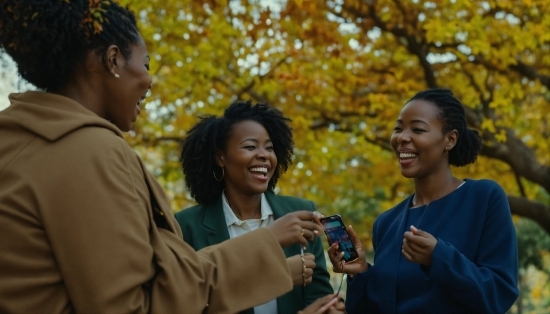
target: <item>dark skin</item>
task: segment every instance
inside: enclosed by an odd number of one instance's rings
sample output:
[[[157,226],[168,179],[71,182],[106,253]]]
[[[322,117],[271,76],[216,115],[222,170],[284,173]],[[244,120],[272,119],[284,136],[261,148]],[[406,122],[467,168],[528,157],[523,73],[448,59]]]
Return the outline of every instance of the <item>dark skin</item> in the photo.
[[[217,153],[216,157],[217,165],[224,170],[224,179],[225,189],[224,194],[231,209],[239,219],[244,220],[261,218],[261,195],[267,190],[269,181],[272,177],[277,165],[277,158],[274,152],[272,140],[263,126],[255,121],[247,120],[235,124],[227,141],[225,150]],[[297,255],[287,258],[287,263],[291,271],[294,285],[308,284],[312,282],[313,269],[315,268],[315,256],[306,252],[303,263],[301,256]],[[315,224],[311,222],[310,227],[304,228],[304,236],[312,239],[318,230],[311,231]],[[305,282],[302,273],[304,265]],[[260,168],[266,172],[259,172]],[[292,213],[275,221],[286,217]],[[301,242],[305,247],[305,242]]]
[[[62,88],[53,92],[72,99],[99,116],[113,123],[122,131],[129,131],[139,115],[141,102],[144,98],[151,85],[151,79],[148,72],[149,66],[149,55],[141,37],[137,42],[130,46],[131,53],[129,58],[125,58],[117,45],[110,45],[103,54],[98,54],[93,51],[88,52],[86,57],[76,68],[68,84]]]
[[[396,122],[390,141],[398,159],[402,175],[414,179],[415,193],[413,200],[413,207],[424,205],[440,198],[454,191],[462,182],[451,174],[448,156],[448,151],[452,150],[456,144],[459,136],[457,130],[443,132],[444,126],[436,106],[429,102],[422,100],[413,100],[404,106]],[[437,243],[437,239],[432,235],[411,225],[409,230],[404,233],[402,242],[401,253],[410,262],[426,266],[431,265],[433,251]],[[349,225],[348,230],[360,256],[355,262],[347,263],[342,260],[344,253],[338,251],[338,244],[334,244],[327,250],[335,272],[344,272],[352,275],[365,271],[368,267],[362,245],[353,229]]]
[[[458,132],[454,130],[443,132],[444,125],[434,104],[421,100],[414,100],[404,106],[397,120],[390,142],[400,161],[401,172],[404,176],[414,178],[415,186],[415,194],[413,200],[413,206],[420,206],[442,197],[450,193],[460,185],[462,181],[454,177],[451,172],[448,160],[448,151],[454,147],[458,138]],[[432,253],[437,243],[437,239],[430,234],[410,225],[410,230],[404,233],[402,249],[402,253],[408,261],[427,266],[431,266]],[[403,153],[413,154],[414,158],[401,158]]]

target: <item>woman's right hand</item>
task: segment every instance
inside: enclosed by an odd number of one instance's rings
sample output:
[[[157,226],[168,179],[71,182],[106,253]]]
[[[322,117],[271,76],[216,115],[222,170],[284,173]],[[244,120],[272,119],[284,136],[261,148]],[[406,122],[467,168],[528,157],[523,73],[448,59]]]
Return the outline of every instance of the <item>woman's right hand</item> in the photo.
[[[324,297],[318,299],[308,306],[302,310],[296,314],[345,314],[345,310],[343,302],[340,301],[340,295],[331,294]]]
[[[330,247],[327,252],[330,260],[333,266],[333,271],[339,273],[344,273],[352,275],[365,271],[368,267],[366,260],[365,253],[363,249],[363,246],[350,224],[348,228],[348,232],[353,242],[358,254],[358,259],[354,261],[348,263],[343,260],[344,252],[338,251],[338,243],[332,243]]]
[[[313,212],[304,210],[289,213],[279,218],[267,227],[269,229],[273,232],[278,241],[282,247],[286,247],[298,242],[302,244],[303,248],[307,246],[307,241],[313,241],[315,236],[322,232],[322,228],[318,218]]]

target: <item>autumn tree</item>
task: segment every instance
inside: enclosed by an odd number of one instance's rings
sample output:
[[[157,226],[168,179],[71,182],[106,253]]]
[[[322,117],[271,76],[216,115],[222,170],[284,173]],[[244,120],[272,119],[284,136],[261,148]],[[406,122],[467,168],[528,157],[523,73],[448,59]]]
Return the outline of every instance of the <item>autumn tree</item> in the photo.
[[[314,199],[322,211],[343,213],[351,221],[365,224],[362,238],[368,238],[373,219],[412,191],[412,183],[400,175],[394,155],[389,146],[389,137],[398,112],[408,99],[418,91],[432,87],[451,88],[466,107],[469,125],[483,133],[484,145],[477,164],[453,170],[458,177],[491,178],[500,183],[507,192],[513,214],[533,219],[550,234],[550,206],[543,200],[550,190],[549,141],[550,128],[545,117],[550,110],[550,56],[549,52],[550,36],[550,4],[546,1],[513,0],[485,1],[453,0],[420,1],[416,0],[264,1],[207,1],[155,0],[146,2],[126,1],[138,14],[141,29],[152,56],[154,85],[146,106],[146,114],[128,139],[138,149],[168,190],[176,209],[190,205],[192,201],[184,188],[178,161],[179,141],[201,114],[221,114],[224,108],[235,99],[251,99],[272,104],[292,118],[296,144],[294,165],[281,180],[279,186],[281,193]]]

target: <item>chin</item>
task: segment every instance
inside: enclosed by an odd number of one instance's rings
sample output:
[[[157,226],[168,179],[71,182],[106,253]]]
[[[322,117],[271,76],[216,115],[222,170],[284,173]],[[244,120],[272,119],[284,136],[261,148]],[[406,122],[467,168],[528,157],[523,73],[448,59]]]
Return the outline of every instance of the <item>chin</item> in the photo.
[[[123,132],[127,132],[131,130],[132,130],[133,126],[133,123],[128,123],[130,124],[118,125],[116,126]]]

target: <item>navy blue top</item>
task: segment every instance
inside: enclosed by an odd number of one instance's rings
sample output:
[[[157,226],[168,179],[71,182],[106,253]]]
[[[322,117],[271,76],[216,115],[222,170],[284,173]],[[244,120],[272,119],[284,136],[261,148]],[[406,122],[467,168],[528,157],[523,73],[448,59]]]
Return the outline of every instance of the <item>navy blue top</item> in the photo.
[[[422,207],[409,209],[412,195],[393,208],[383,213],[376,219],[373,229],[373,246],[375,250],[374,265],[364,272],[356,275],[348,281],[346,309],[349,314],[362,313],[506,313],[518,296],[517,279],[518,264],[517,257],[517,242],[508,202],[505,193],[498,184],[490,180],[466,180],[465,184],[451,193]],[[401,253],[403,234],[412,225],[433,235],[438,241],[432,254],[432,266],[424,267],[407,261]]]

